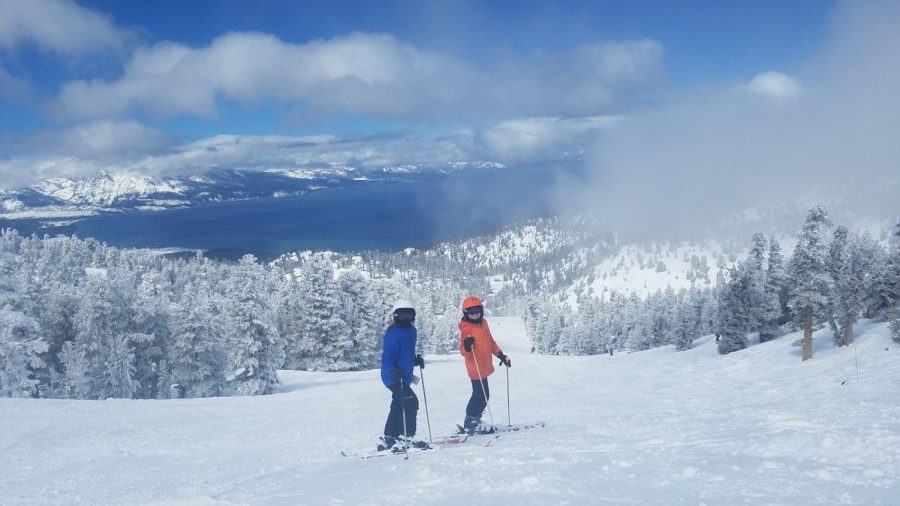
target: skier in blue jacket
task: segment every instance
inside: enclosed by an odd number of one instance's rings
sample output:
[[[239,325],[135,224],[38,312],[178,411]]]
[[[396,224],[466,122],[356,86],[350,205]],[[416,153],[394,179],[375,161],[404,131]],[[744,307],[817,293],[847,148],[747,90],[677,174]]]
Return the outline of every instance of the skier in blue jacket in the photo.
[[[403,445],[397,445],[398,442],[418,447],[425,447],[428,443],[420,442],[410,442],[416,431],[416,417],[418,409],[418,399],[411,387],[413,380],[413,370],[416,365],[424,368],[424,359],[415,353],[417,337],[416,329],[413,325],[415,318],[415,310],[411,302],[401,301],[394,305],[392,321],[383,338],[383,349],[381,363],[381,380],[392,393],[392,400],[384,431],[384,435],[378,445],[379,450],[392,449],[396,451],[403,451]]]

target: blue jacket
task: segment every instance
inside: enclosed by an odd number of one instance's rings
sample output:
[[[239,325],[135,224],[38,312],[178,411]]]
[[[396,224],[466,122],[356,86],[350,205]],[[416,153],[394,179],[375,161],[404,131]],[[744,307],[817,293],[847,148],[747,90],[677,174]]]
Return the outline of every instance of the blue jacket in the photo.
[[[417,336],[416,328],[412,326],[406,327],[394,325],[386,332],[383,339],[383,349],[381,363],[381,377],[384,385],[388,387],[397,382],[392,376],[392,371],[400,368],[403,372],[403,380],[406,385],[411,385],[414,365]]]

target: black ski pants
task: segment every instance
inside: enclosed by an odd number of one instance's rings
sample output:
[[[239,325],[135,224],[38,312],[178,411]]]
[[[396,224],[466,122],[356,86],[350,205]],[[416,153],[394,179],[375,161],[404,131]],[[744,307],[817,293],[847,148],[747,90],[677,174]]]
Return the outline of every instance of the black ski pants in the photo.
[[[411,438],[416,432],[416,418],[419,405],[417,397],[413,390],[408,385],[404,384],[401,392],[400,383],[396,383],[388,387],[392,393],[392,400],[389,413],[385,424],[384,433],[386,436],[397,437],[404,433],[404,423],[403,414],[405,410],[406,436]]]
[[[466,414],[470,417],[480,419],[487,404],[490,394],[487,377],[481,380],[472,380],[472,394],[466,408]]]

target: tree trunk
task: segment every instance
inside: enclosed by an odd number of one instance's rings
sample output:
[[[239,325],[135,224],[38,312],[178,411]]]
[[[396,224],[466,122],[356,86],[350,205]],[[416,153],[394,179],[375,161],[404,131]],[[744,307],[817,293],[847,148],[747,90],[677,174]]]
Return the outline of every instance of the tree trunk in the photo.
[[[853,343],[853,327],[852,323],[847,326],[842,337],[842,346],[848,346]]]
[[[804,333],[802,351],[802,362],[810,359],[812,355],[812,328],[813,312],[811,306],[806,306],[803,311]]]

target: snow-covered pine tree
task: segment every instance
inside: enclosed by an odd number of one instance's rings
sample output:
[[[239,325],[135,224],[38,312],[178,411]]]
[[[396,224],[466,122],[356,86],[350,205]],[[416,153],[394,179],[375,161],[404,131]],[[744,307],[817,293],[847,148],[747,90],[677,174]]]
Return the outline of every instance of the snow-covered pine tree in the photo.
[[[169,353],[172,347],[170,315],[172,311],[171,299],[173,290],[171,284],[171,278],[160,271],[150,270],[144,273],[136,290],[133,311],[134,322],[133,331],[146,337],[135,343],[134,351],[135,357],[134,364],[136,377],[140,383],[137,398],[167,398],[173,381],[170,375],[172,366],[169,362]]]
[[[180,397],[204,397],[219,396],[225,384],[226,353],[224,347],[224,328],[209,294],[205,288],[188,285],[182,294],[181,299],[175,306],[171,320],[171,337],[172,347],[168,354],[168,361],[171,371],[168,375],[176,386]]]
[[[578,304],[578,309],[574,318],[573,324],[564,335],[561,336],[557,346],[558,350],[561,354],[574,355],[588,355],[596,353],[597,345],[597,341],[595,332],[597,327],[596,320],[597,315],[594,305],[593,298],[589,296],[584,296],[579,299]]]
[[[384,315],[380,304],[376,302],[374,294],[370,287],[369,280],[356,270],[351,270],[341,274],[338,279],[339,294],[341,301],[339,312],[339,317],[347,326],[349,333],[351,353],[346,355],[349,362],[348,367],[353,370],[359,370],[375,367],[378,362],[376,345]]]
[[[773,334],[772,324],[777,318],[780,313],[780,308],[777,293],[768,278],[769,273],[767,253],[771,252],[768,238],[763,233],[756,233],[752,238],[752,243],[749,256],[743,267],[748,280],[747,306],[745,310],[748,320],[749,329],[759,333],[759,341],[764,342],[772,338]]]
[[[734,266],[725,277],[725,284],[719,292],[718,302],[719,328],[720,333],[717,345],[719,354],[726,354],[743,349],[748,346],[747,333],[750,329],[751,320],[747,312],[751,287],[751,279],[740,266]]]
[[[823,317],[828,305],[828,296],[832,290],[833,282],[828,271],[828,253],[825,232],[831,225],[826,207],[821,205],[812,207],[801,230],[791,261],[789,277],[791,288],[789,306],[801,319],[804,332],[802,352],[802,361],[812,358],[812,337],[813,327],[819,319]]]
[[[690,349],[692,345],[694,337],[694,326],[697,318],[694,309],[695,309],[690,299],[690,295],[685,294],[676,310],[673,330],[674,342],[677,351],[684,351]]]
[[[35,371],[44,368],[44,363],[40,356],[48,347],[46,342],[40,337],[39,326],[35,319],[26,313],[30,309],[23,294],[19,293],[13,282],[19,258],[15,251],[22,240],[16,235],[4,231],[0,248],[0,397],[24,397],[36,394],[39,381],[35,377]]]
[[[298,284],[299,307],[297,340],[291,348],[291,365],[303,370],[338,371],[350,369],[354,361],[352,357],[355,350],[349,327],[342,319],[341,301],[331,262],[323,255],[314,255],[303,269]]]
[[[40,336],[40,329],[36,320],[20,311],[14,310],[8,306],[0,307],[0,397],[23,397],[34,396],[37,392],[38,381],[35,377],[35,371],[44,368],[44,363],[40,355],[48,350],[48,345]]]
[[[866,298],[866,313],[869,318],[889,318],[894,314],[894,309],[900,301],[900,247],[895,243],[888,253],[877,249],[871,260],[873,264],[869,278],[869,288]]]
[[[74,317],[77,307],[77,294],[73,286],[65,284],[51,282],[45,297],[42,310],[37,318],[48,345],[48,349],[41,357],[46,365],[46,377],[42,379],[47,391],[41,394],[50,397],[57,397],[63,394],[65,371],[61,358],[63,347],[75,339]]]
[[[776,239],[771,238],[769,248],[764,297],[764,309],[761,313],[763,319],[759,332],[760,342],[765,342],[773,339],[779,335],[779,327],[789,320],[788,295],[785,266],[780,244]]]
[[[66,371],[65,383],[71,396],[82,399],[133,398],[141,385],[135,376],[134,343],[146,337],[131,331],[130,327],[133,322],[131,312],[134,302],[133,275],[119,271],[96,270],[79,290],[78,308],[74,316],[75,340],[64,345],[63,360]]]
[[[864,308],[868,282],[867,274],[871,269],[871,263],[877,245],[867,236],[850,236],[846,227],[841,226],[836,229],[830,250],[831,251],[829,268],[834,284],[830,303],[831,313],[830,324],[834,333],[835,345],[846,346],[853,342],[853,326],[859,318]]]
[[[275,325],[264,284],[265,274],[262,266],[257,263],[254,255],[245,255],[231,272],[223,305],[222,321],[225,329],[225,340],[227,352],[226,377],[239,392],[246,395],[265,395],[273,393],[279,383],[276,370],[284,364],[284,345]]]

